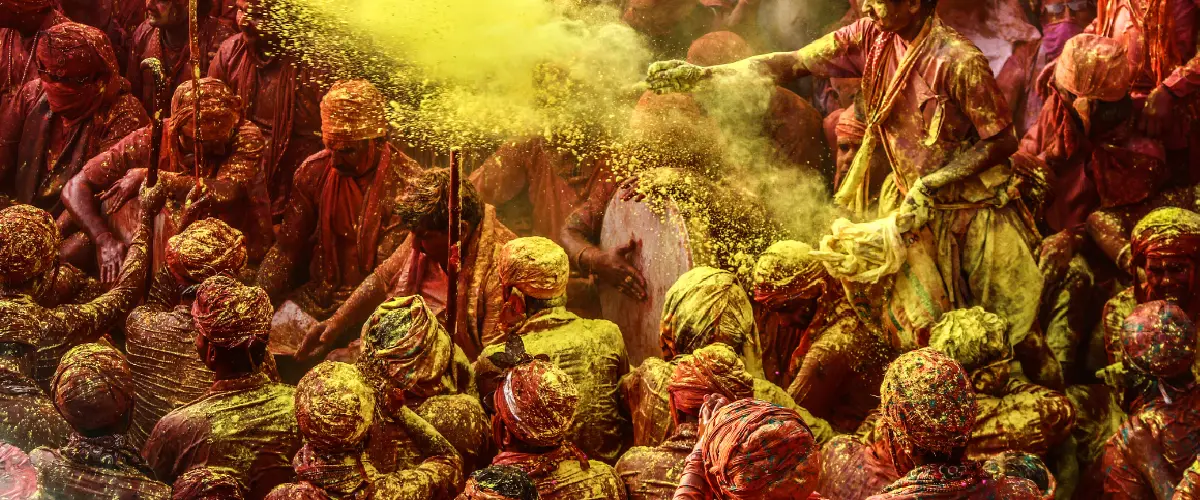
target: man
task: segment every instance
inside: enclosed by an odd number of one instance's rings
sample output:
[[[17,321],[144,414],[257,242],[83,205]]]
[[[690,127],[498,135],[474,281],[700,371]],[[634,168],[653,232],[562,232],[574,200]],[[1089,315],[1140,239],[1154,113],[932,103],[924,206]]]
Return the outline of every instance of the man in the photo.
[[[246,261],[245,239],[240,232],[217,219],[209,218],[192,223],[182,232],[169,238],[166,247],[166,273],[160,273],[155,287],[159,293],[152,292],[145,304],[133,309],[126,321],[126,347],[138,400],[132,415],[133,422],[129,438],[140,448],[157,422],[172,410],[205,394],[213,382],[213,374],[200,358],[195,346],[196,329],[190,316],[196,287],[212,276],[238,277]]]
[[[153,81],[146,79],[139,63],[146,58],[158,58],[162,63],[167,82],[166,95],[172,95],[178,86],[191,78],[188,2],[181,0],[153,0],[146,2],[146,18],[132,33],[129,63],[126,70],[126,78],[148,112],[152,110],[156,93]],[[198,39],[200,52],[198,60],[201,71],[205,71],[220,44],[236,33],[234,25],[221,18],[211,15],[211,0],[200,0],[197,7],[199,32]],[[169,116],[171,110],[163,110],[163,117]]]
[[[37,42],[51,26],[71,21],[60,10],[60,2],[56,0],[7,0],[0,4],[0,62],[0,70],[3,74],[3,83],[0,87],[0,115],[4,114],[19,91],[26,83],[38,78],[37,68],[34,61]]]
[[[385,112],[386,101],[373,84],[363,80],[351,80],[335,83],[321,101],[322,135],[325,149],[305,160],[296,173],[291,199],[287,205],[277,241],[259,271],[258,282],[277,303],[287,297],[296,302],[304,312],[318,320],[324,320],[337,309],[362,281],[401,244],[405,234],[396,213],[397,198],[421,169],[416,162],[392,146],[388,139],[388,124]],[[292,287],[296,269],[307,259],[306,277],[298,288]]]
[[[816,416],[827,420],[840,433],[853,433],[877,404],[877,389],[890,356],[890,348],[859,321],[841,286],[811,253],[812,249],[804,243],[786,240],[771,245],[755,264],[753,298],[757,308],[755,320],[760,330],[764,356],[763,364],[769,380],[788,387],[788,391],[798,404]]]
[[[457,493],[461,475],[461,463],[451,448],[448,456],[430,457],[418,465],[389,474],[377,474],[364,450],[366,436],[376,413],[376,395],[353,365],[327,360],[315,367],[302,378],[296,389],[296,418],[305,443],[292,462],[299,481],[278,486],[266,498],[272,500],[298,500],[316,498],[449,498]]]
[[[446,271],[450,252],[448,245],[449,212],[447,203],[449,190],[449,171],[443,169],[424,172],[412,180],[398,203],[401,223],[412,232],[404,243],[363,280],[356,290],[330,318],[310,329],[304,344],[319,346],[312,352],[321,353],[333,347],[344,333],[365,322],[376,307],[388,297],[419,295],[440,317],[444,314],[448,288]],[[462,198],[461,265],[458,278],[457,323],[453,340],[471,360],[476,359],[485,346],[504,342],[506,333],[498,327],[504,299],[496,267],[497,256],[504,244],[516,236],[496,219],[494,206],[483,204],[470,184],[464,184],[460,193]]]
[[[679,500],[700,500],[709,498],[810,499],[822,498],[814,489],[820,469],[819,446],[799,414],[791,410],[753,399],[744,399],[729,403],[721,397],[709,395],[700,411],[701,435],[687,458],[679,484],[673,498]]]
[[[1174,486],[1184,477],[1184,472],[1200,451],[1200,444],[1195,438],[1200,415],[1196,410],[1200,396],[1192,370],[1197,342],[1195,326],[1181,307],[1165,301],[1154,301],[1139,305],[1124,322],[1121,333],[1120,344],[1127,366],[1147,379],[1149,387],[1143,394],[1145,401],[1108,441],[1103,454],[1094,471],[1094,484],[1102,486],[1097,498],[1171,498]]]
[[[88,497],[169,499],[172,487],[150,478],[152,473],[126,435],[135,398],[130,367],[120,352],[107,344],[85,344],[76,347],[63,356],[55,375],[53,389],[57,409],[74,429],[67,445],[54,449],[43,447],[33,451],[29,456],[38,469],[41,492],[52,498],[84,498]]]
[[[245,286],[226,276],[213,276],[197,287],[191,311],[197,332],[196,347],[204,363],[214,374],[215,381],[206,394],[168,413],[155,426],[142,451],[160,481],[173,482],[188,469],[198,466],[225,467],[237,473],[237,479],[247,486],[249,498],[262,498],[275,486],[295,479],[290,460],[301,444],[294,413],[294,388],[273,382],[260,368],[264,361],[272,312],[269,299],[262,289]]]
[[[931,348],[925,348],[903,354],[889,366],[881,390],[880,412],[897,470],[908,472],[871,499],[894,500],[923,498],[1014,499],[1039,499],[1040,495],[1032,481],[1016,478],[994,478],[984,473],[980,463],[962,457],[976,418],[977,409],[972,383],[961,367],[952,359]]]
[[[130,202],[133,189],[147,177],[150,164],[157,161],[160,166],[158,182],[164,184],[169,198],[168,219],[158,231],[164,240],[192,221],[211,216],[220,218],[247,236],[248,264],[257,264],[270,246],[273,237],[262,175],[263,138],[256,126],[241,117],[239,98],[220,80],[206,78],[199,80],[199,96],[189,80],[177,87],[171,102],[172,116],[164,121],[159,159],[151,158],[151,126],[138,129],[89,160],[82,170],[63,187],[62,199],[73,218],[84,230],[95,245],[102,278],[109,281],[128,241],[128,214],[137,210],[137,205]],[[194,156],[196,140],[200,142],[201,170],[197,173],[197,161]],[[200,99],[198,120],[193,120],[196,99]],[[157,243],[155,253],[161,255],[161,243]],[[198,121],[199,133],[194,129]]]
[[[668,500],[673,497],[687,457],[698,440],[698,426],[701,407],[709,394],[718,394],[731,401],[753,397],[753,378],[745,370],[742,361],[727,345],[717,343],[704,347],[689,355],[682,356],[672,374],[668,390],[673,424],[673,434],[656,447],[636,446],[624,453],[616,466],[616,472],[624,481],[630,500]]]
[[[628,357],[620,329],[609,321],[583,319],[566,310],[569,267],[566,252],[551,240],[539,236],[510,240],[501,250],[497,265],[508,308],[515,310],[510,335],[521,336],[527,353],[544,356],[570,376],[580,393],[579,405],[569,435],[570,440],[591,457],[606,463],[615,463],[628,435],[628,420],[621,415],[618,386],[620,378],[628,372]],[[503,345],[487,346],[474,365],[481,394],[487,395],[503,371],[490,360],[491,355],[504,351]]]
[[[493,465],[510,465],[523,470],[535,481],[542,500],[570,499],[627,499],[623,485],[611,467],[601,462],[590,460],[569,440],[568,435],[579,400],[578,389],[567,374],[549,362],[534,359],[525,352],[519,336],[513,336],[509,342],[506,360],[511,363],[500,387],[494,394],[495,413],[492,424],[494,438],[501,451],[493,461]]]
[[[71,432],[69,425],[58,413],[51,398],[40,388],[34,378],[36,355],[40,332],[37,323],[27,316],[16,317],[7,314],[5,325],[0,331],[0,442],[7,443],[21,450],[31,450],[40,446],[60,447],[66,444]]]
[[[207,75],[226,82],[242,100],[244,117],[260,128],[268,143],[263,154],[266,181],[274,215],[281,215],[289,202],[294,173],[305,159],[321,150],[319,102],[327,87],[322,81],[321,74],[307,63],[282,52],[279,33],[269,30],[273,8],[278,8],[272,0],[238,0],[237,24],[240,32],[223,42],[209,65]]]
[[[473,472],[468,480],[464,492],[458,496],[456,500],[539,500],[537,487],[525,472],[516,467],[495,465],[487,467]]]
[[[1047,0],[1041,3],[1040,19],[1041,39],[1023,45],[1020,51],[1016,49],[997,74],[998,84],[1003,88],[1008,88],[1014,91],[1010,98],[1006,96],[1014,113],[1014,122],[1018,136],[1024,136],[1036,123],[1046,98],[1051,96],[1042,94],[1043,90],[1039,88],[1039,79],[1046,66],[1058,59],[1067,41],[1083,32],[1096,15],[1096,3],[1089,0]]]
[[[489,464],[494,451],[489,421],[477,396],[471,364],[459,347],[455,346],[435,315],[419,295],[392,299],[380,305],[362,330],[362,353],[358,358],[358,368],[376,388],[379,414],[375,417],[373,431],[368,440],[367,451],[374,466],[384,473],[405,467],[417,458],[430,455],[433,445],[448,440],[461,457],[464,470],[475,470]],[[431,426],[441,436],[421,436]]]
[[[48,211],[57,218],[61,232],[70,236],[76,226],[70,223],[59,197],[65,184],[82,169],[87,161],[135,130],[148,124],[149,119],[135,97],[129,93],[128,82],[122,78],[112,46],[105,34],[96,28],[76,23],[61,23],[46,30],[39,38],[35,57],[30,61],[40,78],[29,82],[16,94],[0,119],[0,177],[11,202],[31,204]],[[115,269],[123,255],[112,262]]]
[[[893,291],[877,297],[878,318],[891,318],[883,324],[888,330],[922,335],[945,311],[976,304],[1010,320],[1014,346],[1026,340],[1036,318],[1042,282],[1030,246],[1033,238],[1014,205],[1007,205],[1007,185],[1013,178],[1007,160],[1018,148],[1008,109],[983,54],[936,15],[934,0],[872,0],[863,5],[868,17],[836,31],[798,51],[758,56],[731,64],[704,68],[676,61],[652,64],[647,78],[651,88],[660,92],[687,91],[705,79],[764,76],[782,82],[809,75],[828,77],[861,77],[868,134],[835,200],[862,215],[867,207],[870,158],[878,149],[887,155],[902,202],[889,204],[880,212],[901,215],[901,228],[912,241],[906,259],[912,271],[899,277]],[[1038,364],[1043,352],[1035,347],[1021,350],[1023,363]]]
[[[172,486],[172,500],[244,500],[244,493],[245,487],[238,480],[223,469],[206,467],[196,467],[181,475]]]

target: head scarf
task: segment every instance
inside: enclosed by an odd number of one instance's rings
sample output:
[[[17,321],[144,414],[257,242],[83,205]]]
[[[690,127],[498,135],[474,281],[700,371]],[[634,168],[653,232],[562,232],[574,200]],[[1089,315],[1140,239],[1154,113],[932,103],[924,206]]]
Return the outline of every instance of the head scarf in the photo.
[[[58,7],[60,6],[61,0],[0,0],[0,10],[5,10],[17,14],[25,14]]]
[[[1184,311],[1178,306],[1165,301],[1152,301],[1137,306],[1126,318],[1122,325],[1121,340],[1123,350],[1133,369],[1153,377],[1167,379],[1189,372],[1195,360],[1196,337],[1195,326]]]
[[[703,346],[718,342],[724,343],[740,351],[750,336],[757,335],[751,305],[746,293],[738,283],[735,275],[727,271],[702,266],[694,268],[680,277],[667,292],[663,313],[664,336],[673,344],[675,354],[691,353]]]
[[[407,389],[419,384],[439,378],[447,371],[453,357],[454,347],[449,335],[420,295],[393,298],[381,304],[366,323],[362,332],[363,352],[358,364],[363,371],[401,388]]]
[[[704,427],[697,446],[701,451],[707,480],[714,490],[719,490],[721,498],[733,499],[802,498],[807,496],[795,495],[798,488],[802,494],[805,487],[810,493],[815,487],[820,468],[819,448],[811,432],[797,412],[762,401],[742,398],[719,409]]]
[[[45,211],[30,205],[16,205],[0,210],[0,284],[10,286],[21,285],[53,269],[58,257],[58,250],[61,240],[57,226],[53,218]]]
[[[686,58],[687,62],[701,66],[711,66],[736,62],[754,55],[753,51],[745,40],[739,35],[730,31],[718,31],[708,33],[692,42],[688,50]]]
[[[125,430],[120,426],[127,426],[134,401],[132,374],[129,365],[121,353],[108,345],[93,343],[78,346],[67,352],[61,359],[52,383],[56,407],[65,420],[82,433],[98,430],[115,429],[119,433]]]
[[[319,450],[329,452],[353,449],[361,444],[371,424],[376,404],[374,391],[367,386],[358,370],[353,365],[332,361],[325,361],[306,373],[297,385],[295,395],[296,416],[300,431],[306,441]]]
[[[958,309],[945,313],[931,329],[928,346],[955,360],[968,372],[997,361],[1011,359],[1012,351],[1007,335],[1008,323],[1001,317],[986,311],[981,307]]]
[[[10,444],[0,441],[0,498],[18,500],[35,499],[38,492],[38,477],[37,470],[25,452]]]
[[[866,132],[866,124],[857,118],[855,105],[853,104],[840,114],[835,130],[838,139],[845,138],[852,138],[854,143],[861,143]]]
[[[745,371],[744,365],[738,354],[724,344],[717,343],[703,347],[688,355],[684,355],[675,366],[668,387],[672,409],[697,417],[706,396],[716,393],[731,401],[754,397],[754,378]]]
[[[192,318],[200,335],[204,336],[210,343],[225,348],[267,343],[273,311],[268,295],[261,288],[246,286],[227,276],[217,276],[206,279],[198,288],[191,312]]]
[[[388,123],[385,112],[386,100],[375,86],[366,80],[357,80],[340,81],[334,84],[322,99],[320,104],[322,136],[326,139],[345,141],[358,141],[383,137],[387,131]]]
[[[206,141],[225,137],[242,119],[241,113],[243,102],[224,81],[212,77],[205,77],[198,80],[200,90],[199,94],[200,104],[199,137]],[[192,123],[195,106],[194,103],[197,97],[193,89],[192,81],[188,79],[176,88],[171,100],[171,113],[170,124],[165,127],[171,138],[178,136],[183,127]],[[171,141],[164,141],[163,146],[177,149]]]
[[[760,256],[755,265],[753,274],[754,288],[754,301],[763,304],[799,298],[813,299],[820,294],[824,277],[828,276],[822,263],[810,255],[813,249],[805,243],[789,240],[784,240],[773,244]]]
[[[903,354],[891,363],[882,382],[880,408],[883,420],[887,423],[894,439],[906,451],[924,450],[945,453],[965,445],[975,422],[976,410],[975,395],[970,381],[962,367],[952,359],[932,348],[924,348]]]
[[[1081,34],[1068,41],[1064,47],[1056,63],[1054,77],[1058,84],[1076,96],[1073,105],[1083,123],[1085,132],[1090,130],[1091,107],[1095,100],[1113,102],[1125,97],[1129,92],[1133,74],[1126,53],[1126,47],[1114,39],[1091,34]]]
[[[212,467],[197,467],[187,471],[174,482],[171,500],[243,500],[245,488],[241,483],[230,471]]]
[[[51,108],[54,112],[74,121],[90,116],[103,105],[112,103],[127,84],[121,76],[114,50],[107,35],[94,27],[72,22],[67,22],[51,27],[39,41],[36,51],[37,60],[40,67],[52,74],[59,75],[66,73],[74,76],[97,75],[95,80],[82,86],[51,82],[43,80],[42,84]]]
[[[558,245],[549,239],[541,237],[525,237],[511,240],[502,247],[498,263],[500,281],[503,286],[515,288],[528,297],[545,300],[559,297],[566,293],[569,276],[569,263],[565,251]]]
[[[573,421],[579,400],[578,388],[568,375],[553,364],[542,360],[535,360],[515,367],[510,370],[495,395],[496,416],[512,435],[526,444],[538,447],[551,447],[565,444],[566,436]]]
[[[1200,253],[1200,214],[1182,208],[1167,207],[1154,210],[1141,219],[1132,232],[1130,246],[1132,260],[1130,265],[1135,281],[1134,291],[1139,302],[1146,302],[1148,298],[1148,291],[1138,283],[1139,275],[1138,270],[1144,267],[1148,258],[1183,257],[1195,259]]]
[[[177,280],[188,283],[201,283],[210,277],[219,275],[236,276],[245,264],[247,257],[243,234],[219,219],[207,218],[192,223],[183,231],[169,238],[167,245],[165,258],[167,267]]]

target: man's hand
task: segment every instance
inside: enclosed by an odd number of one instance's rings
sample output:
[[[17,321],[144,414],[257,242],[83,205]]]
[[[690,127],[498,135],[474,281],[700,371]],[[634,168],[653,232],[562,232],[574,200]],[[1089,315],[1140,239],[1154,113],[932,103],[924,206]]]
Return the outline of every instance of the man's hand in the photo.
[[[630,257],[641,244],[637,240],[631,239],[627,244],[612,251],[599,251],[593,253],[586,265],[603,282],[615,287],[626,295],[636,300],[645,301],[647,296],[645,279],[639,271],[630,264]]]
[[[1159,137],[1171,127],[1170,121],[1175,117],[1176,97],[1165,87],[1161,85],[1151,92],[1148,96],[1138,122],[1139,129],[1151,137]]]
[[[902,233],[918,230],[927,224],[931,216],[933,203],[931,190],[919,179],[909,190],[905,200],[900,207],[897,222],[898,227]]]
[[[300,362],[323,358],[331,351],[331,347],[343,328],[335,316],[310,327],[305,336],[295,355],[296,360]]]
[[[148,213],[155,214],[162,209],[165,203],[167,195],[167,190],[161,181],[152,186],[142,185],[139,194],[139,200],[143,213]]]
[[[147,170],[144,168],[137,168],[127,171],[125,175],[107,190],[100,194],[100,200],[103,202],[111,202],[107,210],[107,214],[111,215],[121,208],[126,202],[138,195],[139,189],[143,184],[147,175]]]
[[[102,282],[106,284],[115,283],[120,275],[123,261],[127,250],[127,245],[118,239],[109,231],[97,236],[96,246]]]
[[[1045,282],[1052,283],[1061,280],[1066,273],[1072,259],[1077,251],[1076,247],[1077,235],[1069,230],[1065,230],[1048,237],[1043,241],[1039,250],[1039,258],[1038,265]]]
[[[699,411],[699,427],[702,433],[717,411],[731,402],[719,393],[714,393],[706,396],[704,402]]]
[[[711,77],[712,73],[709,68],[694,65],[681,60],[670,60],[652,63],[649,67],[646,82],[650,89],[658,94],[681,92],[690,92],[702,81]]]

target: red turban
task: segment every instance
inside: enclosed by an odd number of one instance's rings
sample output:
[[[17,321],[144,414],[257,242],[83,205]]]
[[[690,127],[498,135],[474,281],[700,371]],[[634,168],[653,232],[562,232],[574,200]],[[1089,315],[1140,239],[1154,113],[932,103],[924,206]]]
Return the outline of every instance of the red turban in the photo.
[[[359,359],[359,365],[363,372],[385,379],[401,388],[408,389],[418,384],[440,378],[447,370],[454,354],[454,346],[449,335],[437,319],[435,314],[426,304],[420,295],[396,298],[385,302],[378,307],[367,322],[362,332],[363,352]]]
[[[233,475],[234,471],[211,467],[197,467],[187,471],[176,480],[173,485],[172,500],[243,500],[245,488],[237,478]]]
[[[577,387],[567,374],[550,362],[539,360],[534,360],[525,364],[519,365],[510,370],[494,396],[497,417],[514,437],[529,445],[539,447],[552,447],[564,444],[578,405],[579,395]]]
[[[296,387],[295,398],[296,416],[300,431],[307,442],[321,452],[338,452],[356,448],[361,444],[371,424],[376,404],[374,391],[368,387],[358,370],[353,365],[332,361],[325,361],[306,373]]]
[[[210,343],[226,348],[267,343],[273,311],[268,295],[261,288],[246,286],[227,276],[216,276],[206,280],[198,287],[191,311],[192,318],[200,335],[204,336]]]
[[[761,401],[750,399],[743,399],[721,407],[705,426],[697,444],[701,451],[708,484],[724,498],[735,500],[746,499],[805,498],[815,488],[820,468],[819,448],[810,430],[796,411]]]
[[[1200,214],[1181,208],[1167,207],[1154,210],[1141,219],[1132,232],[1130,245],[1131,255],[1131,269],[1137,282],[1139,275],[1136,271],[1144,266],[1148,258],[1185,257],[1195,260],[1200,253]],[[1144,302],[1148,300],[1145,288],[1135,283],[1135,293],[1139,302]]]
[[[119,434],[129,422],[129,415],[134,403],[132,373],[126,360],[120,352],[108,345],[93,343],[78,346],[67,352],[61,359],[53,380],[52,387],[58,412],[77,430],[84,434],[89,431],[115,429]]]
[[[45,211],[30,205],[16,205],[0,210],[0,284],[11,286],[20,285],[51,270],[57,261],[60,242],[60,234],[53,218]]]
[[[0,0],[0,10],[4,10],[16,14],[25,14],[58,7],[60,6],[60,0]]]
[[[839,117],[835,128],[837,139],[849,138],[852,142],[861,143],[865,135],[866,129],[866,124],[857,118],[855,105],[852,104],[841,113]]]
[[[642,155],[642,161],[648,168],[659,167],[673,167],[708,174],[721,156],[718,150],[721,133],[716,121],[710,117],[692,95],[685,93],[657,94],[648,90],[641,96],[630,117],[629,130],[633,141],[630,148],[634,155]]]
[[[1121,337],[1122,348],[1133,369],[1153,377],[1170,378],[1186,373],[1190,370],[1195,360],[1196,336],[1195,326],[1184,311],[1178,306],[1165,301],[1154,301],[1138,305],[1123,321]]]
[[[708,33],[692,42],[688,50],[686,58],[687,62],[701,66],[711,66],[735,62],[753,56],[754,52],[742,37],[732,31],[719,31]]]
[[[880,408],[884,422],[888,424],[898,444],[908,451],[916,449],[947,453],[956,448],[965,446],[976,419],[976,403],[971,381],[958,363],[935,349],[924,348],[903,354],[890,364],[882,384]]]
[[[108,36],[98,29],[87,25],[71,22],[54,25],[45,32],[36,49],[37,61],[41,68],[56,76],[78,77],[96,75],[96,79],[83,85],[59,83],[42,78],[42,86],[52,111],[70,119],[78,119],[90,116],[102,106],[113,102],[123,89],[127,89],[128,83],[121,77],[116,57]]]
[[[501,284],[506,287],[515,288],[528,297],[545,300],[563,296],[566,292],[569,276],[569,262],[564,250],[551,240],[541,237],[526,237],[512,240],[505,244],[501,250],[498,266]]]
[[[799,241],[784,240],[772,244],[756,261],[753,274],[754,292],[754,301],[770,308],[794,299],[814,299],[823,291],[822,286],[828,274],[821,262],[811,255],[813,249],[808,245]]]
[[[216,78],[207,77],[199,79],[200,137],[205,140],[216,138],[223,138],[241,121],[242,99],[234,93],[226,83]],[[174,135],[179,134],[182,127],[190,125],[194,113],[196,97],[191,79],[185,81],[176,88],[171,100],[171,114],[170,123],[166,128]],[[167,142],[164,146],[174,146]]]
[[[731,348],[724,344],[716,343],[702,348],[682,357],[674,369],[668,388],[673,408],[690,415],[697,416],[706,396],[716,393],[731,401],[754,397],[753,377],[746,372],[742,360]]]
[[[387,103],[383,96],[375,86],[366,80],[356,80],[340,81],[334,84],[322,99],[320,104],[322,136],[326,139],[341,141],[357,141],[382,137],[387,133],[388,124],[385,108]]]
[[[210,277],[219,275],[238,276],[246,262],[247,254],[242,233],[219,219],[208,218],[191,223],[184,231],[169,238],[166,250],[166,264],[171,273],[181,282],[194,283],[201,283]]]
[[[0,498],[17,500],[34,499],[38,491],[38,477],[37,470],[30,460],[27,454],[15,446],[4,442],[0,442]]]

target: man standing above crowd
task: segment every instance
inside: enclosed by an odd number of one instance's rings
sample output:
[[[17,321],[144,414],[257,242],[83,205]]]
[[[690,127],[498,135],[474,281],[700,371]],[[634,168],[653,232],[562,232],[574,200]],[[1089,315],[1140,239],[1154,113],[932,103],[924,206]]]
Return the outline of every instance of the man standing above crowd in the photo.
[[[152,111],[156,94],[154,82],[145,78],[139,62],[147,58],[158,58],[162,63],[167,82],[166,95],[172,95],[177,87],[191,77],[188,2],[184,0],[153,0],[146,2],[146,18],[132,34],[130,60],[126,70],[126,76],[130,83],[134,94],[139,98],[148,111]],[[206,70],[212,57],[222,42],[236,33],[234,26],[229,22],[211,15],[211,0],[200,0],[197,7],[199,32],[198,37],[200,52],[197,59],[202,72]],[[169,116],[170,110],[162,110],[164,117]]]
[[[2,81],[0,85],[0,114],[3,114],[20,89],[28,82],[37,78],[38,74],[34,60],[37,41],[44,36],[44,32],[52,26],[71,21],[62,13],[59,0],[4,0],[0,5],[0,70]]]

